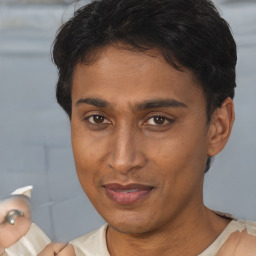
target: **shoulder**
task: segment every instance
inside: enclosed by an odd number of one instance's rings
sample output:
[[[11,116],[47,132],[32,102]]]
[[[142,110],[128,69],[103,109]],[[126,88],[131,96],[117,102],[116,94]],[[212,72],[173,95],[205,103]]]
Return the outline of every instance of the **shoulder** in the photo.
[[[76,255],[83,256],[83,255],[90,256],[100,255],[105,256],[109,256],[106,243],[106,232],[108,225],[106,224],[100,228],[85,235],[70,242],[70,244],[72,244],[75,249],[76,253]]]
[[[246,230],[247,233],[256,237],[256,222],[248,221],[237,221],[241,223],[241,225],[243,225],[245,230]]]
[[[232,223],[236,228],[230,235],[221,248],[216,256],[232,255],[237,256],[246,256],[255,255],[256,253],[256,224],[255,222],[247,221],[236,221]]]

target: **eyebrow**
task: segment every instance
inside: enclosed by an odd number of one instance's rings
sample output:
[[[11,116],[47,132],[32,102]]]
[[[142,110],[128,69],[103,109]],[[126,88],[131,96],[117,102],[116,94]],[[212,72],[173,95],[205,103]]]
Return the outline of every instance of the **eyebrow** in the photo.
[[[174,99],[151,99],[153,100],[148,100],[141,103],[138,103],[134,105],[136,106],[131,106],[131,109],[134,111],[141,111],[154,108],[162,108],[166,107],[179,108],[187,108],[187,105],[181,102]],[[110,107],[111,105],[108,101],[98,98],[82,98],[77,101],[75,105],[77,106],[84,103],[87,104],[95,106],[101,108]]]
[[[77,106],[83,103],[84,103],[95,106],[101,108],[102,108],[110,106],[110,103],[102,99],[96,98],[82,98],[77,101],[75,105]]]
[[[148,100],[141,103],[135,105],[135,111],[141,111],[153,108],[162,108],[166,107],[179,108],[187,108],[187,105],[181,102],[174,99],[156,99],[152,100]]]

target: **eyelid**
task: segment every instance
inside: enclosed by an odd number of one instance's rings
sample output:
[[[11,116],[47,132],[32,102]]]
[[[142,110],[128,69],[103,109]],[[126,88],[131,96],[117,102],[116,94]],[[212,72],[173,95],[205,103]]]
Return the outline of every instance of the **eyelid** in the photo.
[[[164,118],[164,122],[165,121],[163,124],[151,124],[152,125],[156,125],[154,126],[160,125],[164,125],[164,123],[166,123],[166,120],[168,122],[172,121],[172,120],[163,116],[152,116],[154,117],[150,117],[147,121],[148,121],[157,117],[159,117]]]
[[[108,121],[109,120],[105,117],[101,115],[94,115],[96,114],[89,116],[84,119],[86,120],[92,124],[100,125],[101,124],[108,124],[112,122]],[[104,118],[104,122],[100,123],[90,122],[89,119],[94,117],[95,116],[102,116]],[[106,121],[108,122],[105,122]]]
[[[176,121],[176,117],[173,116],[169,114],[161,112],[162,113],[157,112],[149,113],[147,115],[141,123],[142,126],[161,127],[172,125],[173,122]],[[113,123],[107,116],[106,118],[106,114],[98,111],[90,111],[84,115],[83,120],[87,122],[88,124],[96,126],[103,125],[111,124]],[[161,117],[165,119],[165,122],[162,124],[148,124],[149,120],[154,118],[156,117]],[[91,122],[88,120],[91,118],[95,116],[101,116],[104,118],[104,122],[101,123]]]
[[[108,124],[112,123],[106,116],[104,113],[98,112],[88,112],[90,113],[86,113],[86,114],[83,118],[83,120],[88,122],[89,124],[96,125],[104,124]],[[100,124],[94,123],[89,121],[90,117],[91,118],[95,116],[100,116],[105,117],[103,118],[109,122],[98,123]]]
[[[143,121],[143,126],[146,127],[159,128],[157,129],[167,127],[172,125],[176,120],[176,118],[172,116],[173,117],[169,117],[171,116],[164,113],[150,113],[144,122]],[[155,118],[156,117],[161,117],[165,119],[165,122],[162,124],[148,124],[149,120],[153,118]]]
[[[176,117],[170,114],[162,112],[152,112],[148,114],[147,115],[145,119],[148,120],[151,118],[158,117],[162,117],[167,119],[168,120],[172,120],[170,121],[176,120]]]

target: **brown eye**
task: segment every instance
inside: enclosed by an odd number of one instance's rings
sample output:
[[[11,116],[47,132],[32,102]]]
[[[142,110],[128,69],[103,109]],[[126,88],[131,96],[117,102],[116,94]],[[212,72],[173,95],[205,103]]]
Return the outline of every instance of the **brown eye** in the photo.
[[[164,124],[166,120],[166,118],[162,116],[156,116],[152,118],[154,119],[153,120],[155,124],[160,125]]]
[[[147,124],[154,126],[159,126],[167,124],[171,122],[173,120],[170,120],[170,119],[160,115],[155,115],[157,116],[152,116],[152,117],[148,119]]]
[[[87,119],[90,123],[95,124],[101,124],[110,123],[104,116],[100,115],[93,115],[87,118]]]
[[[153,115],[149,118],[148,118],[144,124],[144,126],[148,127],[150,129],[157,129],[157,131],[160,131],[162,129],[167,129],[167,128],[172,126],[175,121],[175,119],[172,119],[167,117],[163,115]]]
[[[103,123],[105,118],[103,116],[95,115],[94,114],[93,119],[94,123],[100,124],[98,123]]]

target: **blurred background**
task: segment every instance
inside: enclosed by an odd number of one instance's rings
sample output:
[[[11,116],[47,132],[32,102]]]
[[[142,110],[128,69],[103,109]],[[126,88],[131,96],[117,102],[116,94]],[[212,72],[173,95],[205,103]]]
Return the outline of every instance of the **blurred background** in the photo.
[[[76,176],[70,141],[70,130],[68,117],[57,104],[55,98],[55,86],[57,78],[57,72],[51,61],[51,45],[58,27],[72,15],[75,9],[90,1],[58,0],[0,0],[0,200],[19,187],[33,184],[32,203],[33,220],[54,240],[68,241],[102,225],[104,222],[93,208],[81,189]],[[256,150],[256,15],[256,1],[222,0],[215,0],[216,5],[225,19],[229,22],[238,46],[237,86],[235,99],[236,113],[236,119],[232,135],[228,144],[224,151],[217,156],[212,167],[205,178],[205,204],[213,209],[231,213],[238,218],[249,219],[256,221],[256,170],[254,162]]]

